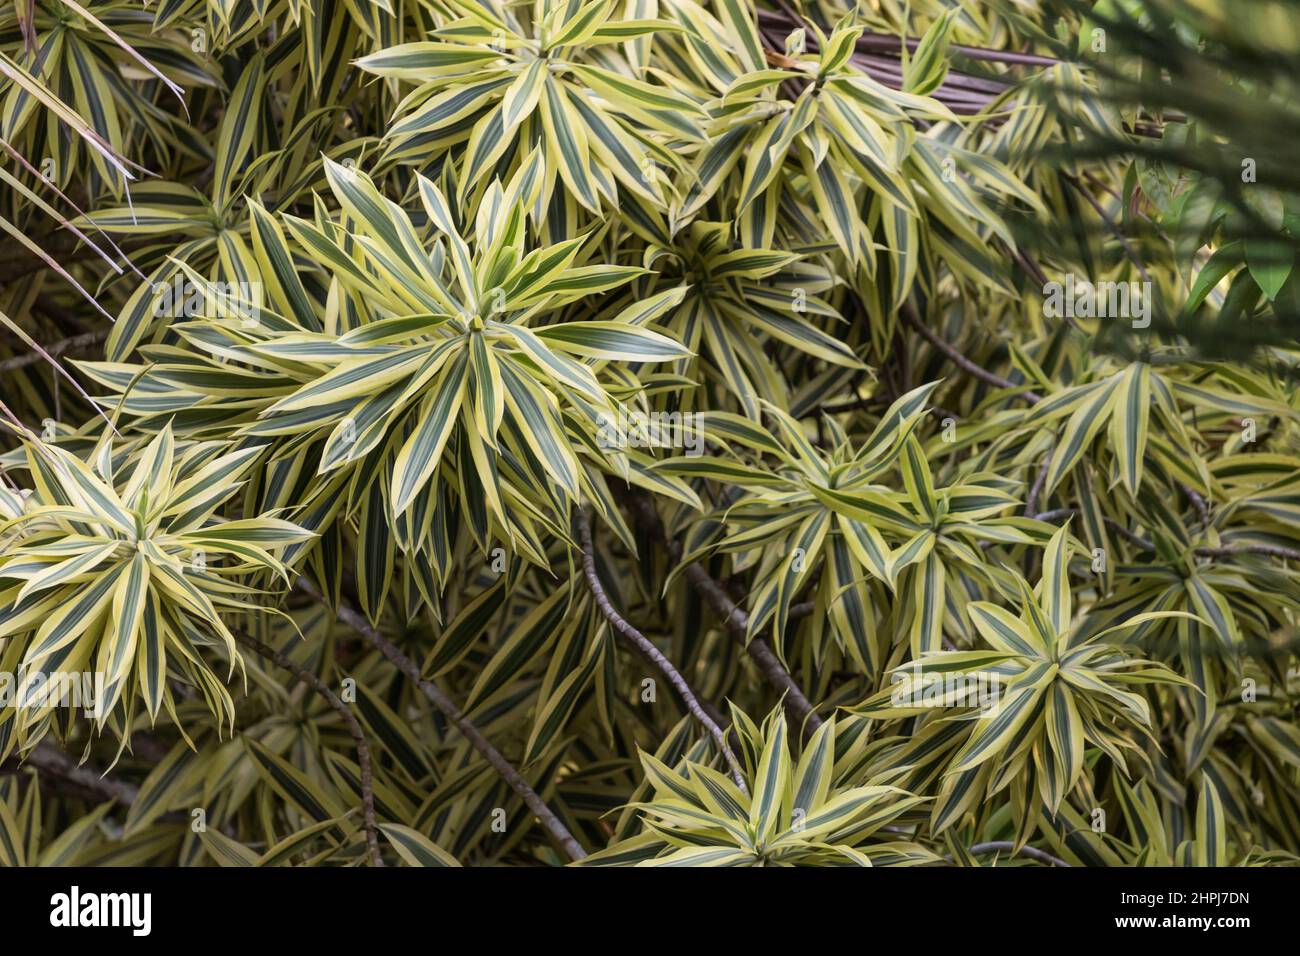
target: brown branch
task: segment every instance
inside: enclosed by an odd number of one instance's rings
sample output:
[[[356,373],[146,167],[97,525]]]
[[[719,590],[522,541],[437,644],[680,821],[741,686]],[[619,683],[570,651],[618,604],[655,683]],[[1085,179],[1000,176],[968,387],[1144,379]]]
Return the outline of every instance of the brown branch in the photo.
[[[1074,177],[1066,174],[1063,178],[1090,206],[1119,242],[1124,250],[1126,255],[1136,267],[1144,281],[1151,282],[1150,277],[1141,259],[1123,232],[1118,223],[1112,219],[1094,196]]]
[[[1030,846],[1023,846],[1017,851],[1012,841],[994,841],[973,845],[966,851],[973,855],[980,855],[995,852],[1010,852],[1014,855],[1020,855],[1056,867],[1070,868],[1071,864],[1046,852]]]
[[[730,768],[733,779],[743,794],[748,794],[741,767],[727,741],[724,731],[704,710],[695,691],[667,657],[643,634],[619,614],[610,601],[599,578],[594,561],[594,549],[590,519],[585,510],[578,509],[576,516],[580,544],[579,553],[587,583],[599,610],[619,635],[633,646],[664,674],[682,699],[691,715],[701,724],[714,740]]]
[[[1300,550],[1277,546],[1261,545],[1241,545],[1214,548],[1210,547],[1199,547],[1194,550],[1198,556],[1213,557],[1230,557],[1247,554],[1275,557],[1285,560],[1300,560]]]
[[[780,660],[764,636],[758,634],[748,640],[748,616],[726,593],[722,586],[697,564],[686,565],[684,573],[688,581],[705,599],[721,619],[735,642],[746,651],[770,685],[782,695],[782,703],[791,722],[800,727],[806,739],[823,724],[811,703]],[[681,560],[681,546],[675,541],[670,540],[654,507],[644,496],[625,493],[625,498],[637,520],[663,548],[674,564]]]
[[[1194,554],[1201,557],[1224,558],[1246,555],[1255,555],[1279,558],[1279,559],[1300,561],[1300,550],[1281,546],[1267,545],[1232,545],[1219,547],[1199,546],[1194,549]],[[1107,526],[1142,551],[1155,551],[1154,543],[1129,529],[1109,517],[1104,517],[1104,521]],[[1032,516],[1037,520],[1051,520],[1076,514],[1076,509],[1066,507]]]
[[[964,56],[970,59],[1016,65],[1051,67],[1058,65],[1061,61],[1051,57],[1036,54],[1022,53],[958,44],[950,44],[948,48],[951,52]],[[857,42],[855,49],[866,52],[900,52],[905,43],[909,52],[914,52],[920,42],[918,38],[908,38],[904,41],[897,37],[883,34],[866,33]]]
[[[1208,528],[1211,521],[1208,504],[1202,496],[1189,486],[1180,482],[1180,487],[1199,515],[1202,525]]]
[[[419,666],[386,638],[353,608],[341,603],[335,611],[337,617],[364,637],[417,686],[420,690],[460,732],[516,793],[556,840],[572,861],[585,859],[586,852],[560,820],[516,769],[500,753],[437,685],[423,678]],[[305,578],[299,577],[294,587],[329,608],[326,598]]]
[[[1104,523],[1112,530],[1142,550],[1153,551],[1155,547],[1153,543],[1137,534],[1115,520],[1104,516]]]
[[[691,564],[684,569],[687,579],[714,609],[736,641],[744,647],[771,685],[783,695],[783,704],[793,722],[800,727],[805,738],[821,727],[822,722],[811,703],[780,660],[765,637],[761,635],[755,635],[747,641],[748,627],[748,614],[732,601],[719,583],[697,564]]]
[[[44,255],[25,249],[22,255],[15,254],[0,260],[0,284],[11,283],[28,275],[54,268],[52,260],[64,266],[97,258],[103,254],[97,247],[86,245],[78,246],[74,235],[64,239],[62,233],[52,238],[44,238],[34,240],[42,249]]]
[[[30,352],[0,361],[0,372],[7,372],[46,360],[47,356],[52,358],[71,351],[78,351],[88,346],[104,341],[108,337],[109,329],[102,329],[74,336],[45,347],[45,356],[38,352]]]
[[[1046,482],[1046,479],[1051,467],[1052,453],[1049,448],[1048,455],[1042,464],[1028,497],[1024,511],[1025,515],[1034,515],[1037,510],[1039,499]]]
[[[1020,386],[980,366],[965,356],[922,323],[910,303],[904,305],[902,312],[904,320],[924,338],[957,366],[971,375],[999,389],[1018,389]],[[1032,404],[1042,400],[1039,395],[1027,389],[1020,391],[1019,396]]]
[[[875,81],[895,89],[903,89],[905,85],[901,52],[904,45],[914,51],[920,41],[916,38],[902,39],[888,35],[867,33],[857,41],[849,61]],[[985,112],[995,100],[1013,85],[1012,78],[975,76],[950,69],[938,87],[929,94],[958,114],[971,115]],[[777,63],[788,59],[779,53],[780,41],[796,26],[807,27],[807,20],[781,0],[777,0],[783,11],[758,11],[757,23],[760,37],[769,50],[777,51]],[[1045,56],[952,44],[949,49],[967,58],[1021,65],[1052,66],[1060,61]],[[814,35],[806,38],[807,52],[816,52],[820,45]]]
[[[234,635],[239,642],[293,674],[303,683],[320,695],[343,719],[355,744],[359,766],[364,828],[372,865],[378,867],[385,866],[379,848],[373,782],[373,771],[369,747],[361,726],[346,704],[315,674],[298,665],[284,654],[246,633],[235,631]]]
[[[36,182],[43,185],[71,207],[78,217],[85,217],[86,212],[54,183],[47,179],[17,150],[5,140],[0,139],[0,147],[31,175]],[[90,249],[97,250],[100,257],[119,274],[124,271],[80,229],[59,215],[60,226],[67,232],[54,233],[61,238],[69,233],[81,240]],[[104,228],[96,223],[92,223],[93,228],[125,262],[127,266],[142,280],[146,278]]]
[[[110,777],[88,764],[79,764],[70,756],[46,740],[40,744],[26,757],[24,762],[67,781],[104,799],[113,801],[125,807],[131,807],[140,793],[136,786]]]

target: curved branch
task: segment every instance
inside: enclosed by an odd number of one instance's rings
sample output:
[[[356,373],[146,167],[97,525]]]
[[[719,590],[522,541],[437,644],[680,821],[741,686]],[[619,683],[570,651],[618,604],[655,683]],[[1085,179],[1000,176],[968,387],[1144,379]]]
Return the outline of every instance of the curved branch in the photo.
[[[949,45],[949,51],[971,59],[1015,65],[1053,67],[1063,62],[1055,58],[1043,55],[1000,50],[954,43]],[[869,52],[900,52],[904,43],[910,52],[914,52],[920,42],[919,38],[908,38],[904,41],[897,37],[884,34],[866,33],[857,42],[855,48],[860,51]]]
[[[782,663],[764,636],[756,635],[746,643],[748,624],[748,613],[733,602],[719,583],[697,564],[691,564],[685,570],[686,578],[714,609],[736,641],[744,647],[771,685],[783,694],[783,704],[794,723],[801,727],[805,739],[822,726],[822,720],[816,713],[814,707]]]
[[[1300,550],[1278,546],[1264,545],[1238,545],[1214,548],[1210,547],[1196,547],[1196,555],[1207,557],[1230,557],[1247,554],[1275,557],[1285,560],[1300,560]]]
[[[688,581],[705,599],[721,619],[734,641],[746,651],[770,685],[782,695],[782,703],[791,722],[801,728],[805,739],[821,727],[822,723],[813,706],[764,637],[759,634],[747,640],[748,618],[747,613],[733,602],[719,583],[696,563],[685,566],[684,573]],[[630,506],[637,521],[663,548],[673,563],[680,561],[682,549],[678,543],[669,539],[658,514],[647,499],[638,495],[628,494],[623,496]]]
[[[513,765],[503,757],[470,720],[466,718],[447,695],[431,681],[423,678],[419,667],[376,629],[359,613],[346,605],[341,604],[335,611],[339,620],[350,626],[372,644],[392,663],[416,685],[420,690],[460,732],[518,795],[556,840],[572,861],[585,859],[586,852],[560,820]],[[330,607],[325,598],[305,577],[298,577],[295,587],[324,606]]]
[[[595,565],[592,532],[589,516],[584,509],[578,509],[576,515],[580,544],[579,553],[587,583],[599,610],[619,635],[631,644],[665,675],[681,697],[691,715],[700,723],[715,741],[730,768],[733,779],[743,794],[748,794],[741,767],[728,743],[724,732],[702,707],[697,694],[671,661],[643,634],[619,614],[610,601],[599,578]]]
[[[40,744],[24,758],[23,762],[61,778],[84,790],[92,792],[104,799],[111,800],[125,807],[130,807],[139,795],[139,789],[132,784],[117,780],[87,764],[79,764],[70,756],[46,740]]]
[[[1194,549],[1194,554],[1201,557],[1224,558],[1245,555],[1255,555],[1273,557],[1283,560],[1291,560],[1300,561],[1300,550],[1281,546],[1253,545],[1232,545],[1219,547],[1199,546]],[[1132,531],[1110,517],[1102,519],[1108,527],[1142,551],[1155,551],[1155,546],[1153,542]],[[1049,521],[1077,514],[1077,509],[1066,507],[1034,515],[1035,520]]]
[[[1050,447],[1048,453],[1042,464],[1028,497],[1024,510],[1025,515],[1034,515],[1037,510],[1039,500],[1046,482],[1047,476],[1050,470],[1053,455],[1053,451]]]
[[[685,569],[686,579],[714,610],[738,645],[745,650],[766,679],[781,696],[781,702],[791,722],[801,729],[806,740],[823,724],[808,698],[762,635],[754,635],[754,640],[746,640],[749,632],[749,615],[731,599],[720,584],[698,564],[688,564]],[[619,496],[628,504],[636,521],[660,546],[673,564],[681,562],[681,545],[669,539],[659,515],[648,499],[640,494],[624,493]]]
[[[906,304],[902,311],[903,318],[909,325],[953,363],[969,374],[997,388],[1013,390],[1022,388],[1014,383],[980,366],[968,358],[922,323],[910,305]],[[1018,393],[1020,397],[1033,404],[1041,400],[1041,396],[1028,389],[1023,389]]]
[[[973,855],[980,855],[995,852],[1003,852],[1012,851],[1012,855],[1020,855],[1056,867],[1071,868],[1071,864],[1046,852],[1030,846],[1023,846],[1017,852],[1013,841],[992,841],[985,843],[977,844],[969,848],[968,852]]]
[[[344,720],[354,741],[359,765],[364,828],[372,866],[383,867],[384,863],[379,849],[373,785],[373,771],[369,747],[360,724],[345,703],[315,674],[299,666],[284,654],[246,633],[233,631],[237,640],[260,655],[273,661],[282,668],[292,673],[303,683],[320,695]]]
[[[56,357],[70,351],[77,351],[91,345],[104,341],[108,336],[110,330],[104,329],[85,333],[62,340],[44,348],[45,355],[35,351],[5,359],[0,361],[0,372],[12,371],[50,358]]]

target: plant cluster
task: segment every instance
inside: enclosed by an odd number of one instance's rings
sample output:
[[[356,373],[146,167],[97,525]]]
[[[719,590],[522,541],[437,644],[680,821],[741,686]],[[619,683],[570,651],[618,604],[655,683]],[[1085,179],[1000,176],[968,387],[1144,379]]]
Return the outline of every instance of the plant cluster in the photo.
[[[1292,0],[959,3],[955,0],[241,0],[14,0],[0,24],[0,646],[0,864],[323,865],[1260,865],[1299,860],[1300,410],[1296,256],[1300,185],[1291,166],[1300,11]],[[87,708],[52,693],[91,687]]]

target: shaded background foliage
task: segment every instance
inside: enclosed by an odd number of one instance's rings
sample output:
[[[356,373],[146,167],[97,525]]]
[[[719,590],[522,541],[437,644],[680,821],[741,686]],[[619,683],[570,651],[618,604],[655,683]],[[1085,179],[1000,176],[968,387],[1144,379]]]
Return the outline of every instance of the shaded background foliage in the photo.
[[[6,703],[0,711],[0,863],[244,865],[747,865],[1204,865],[1293,863],[1300,847],[1294,663],[1300,523],[1295,334],[1297,5],[1289,0],[991,3],[695,0],[351,0],[340,2],[17,0],[0,12],[0,302],[3,439],[0,540],[0,671],[20,678],[92,670],[108,679],[100,715]],[[1136,287],[1152,316],[1051,313],[1048,290],[1065,280]],[[998,682],[1001,706],[990,715],[940,682],[955,675]]]

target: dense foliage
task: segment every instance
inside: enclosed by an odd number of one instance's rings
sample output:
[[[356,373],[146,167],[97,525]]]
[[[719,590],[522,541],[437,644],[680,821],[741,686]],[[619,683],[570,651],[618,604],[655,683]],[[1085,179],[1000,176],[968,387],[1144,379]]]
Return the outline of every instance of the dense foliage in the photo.
[[[1300,689],[1294,662],[1300,611],[1300,398],[1298,374],[1300,185],[1293,165],[1300,7],[1289,0],[990,0],[158,0],[15,0],[0,10],[0,415],[0,864],[365,865],[1211,865],[1295,863],[1300,857]],[[50,690],[93,690],[93,708]]]

